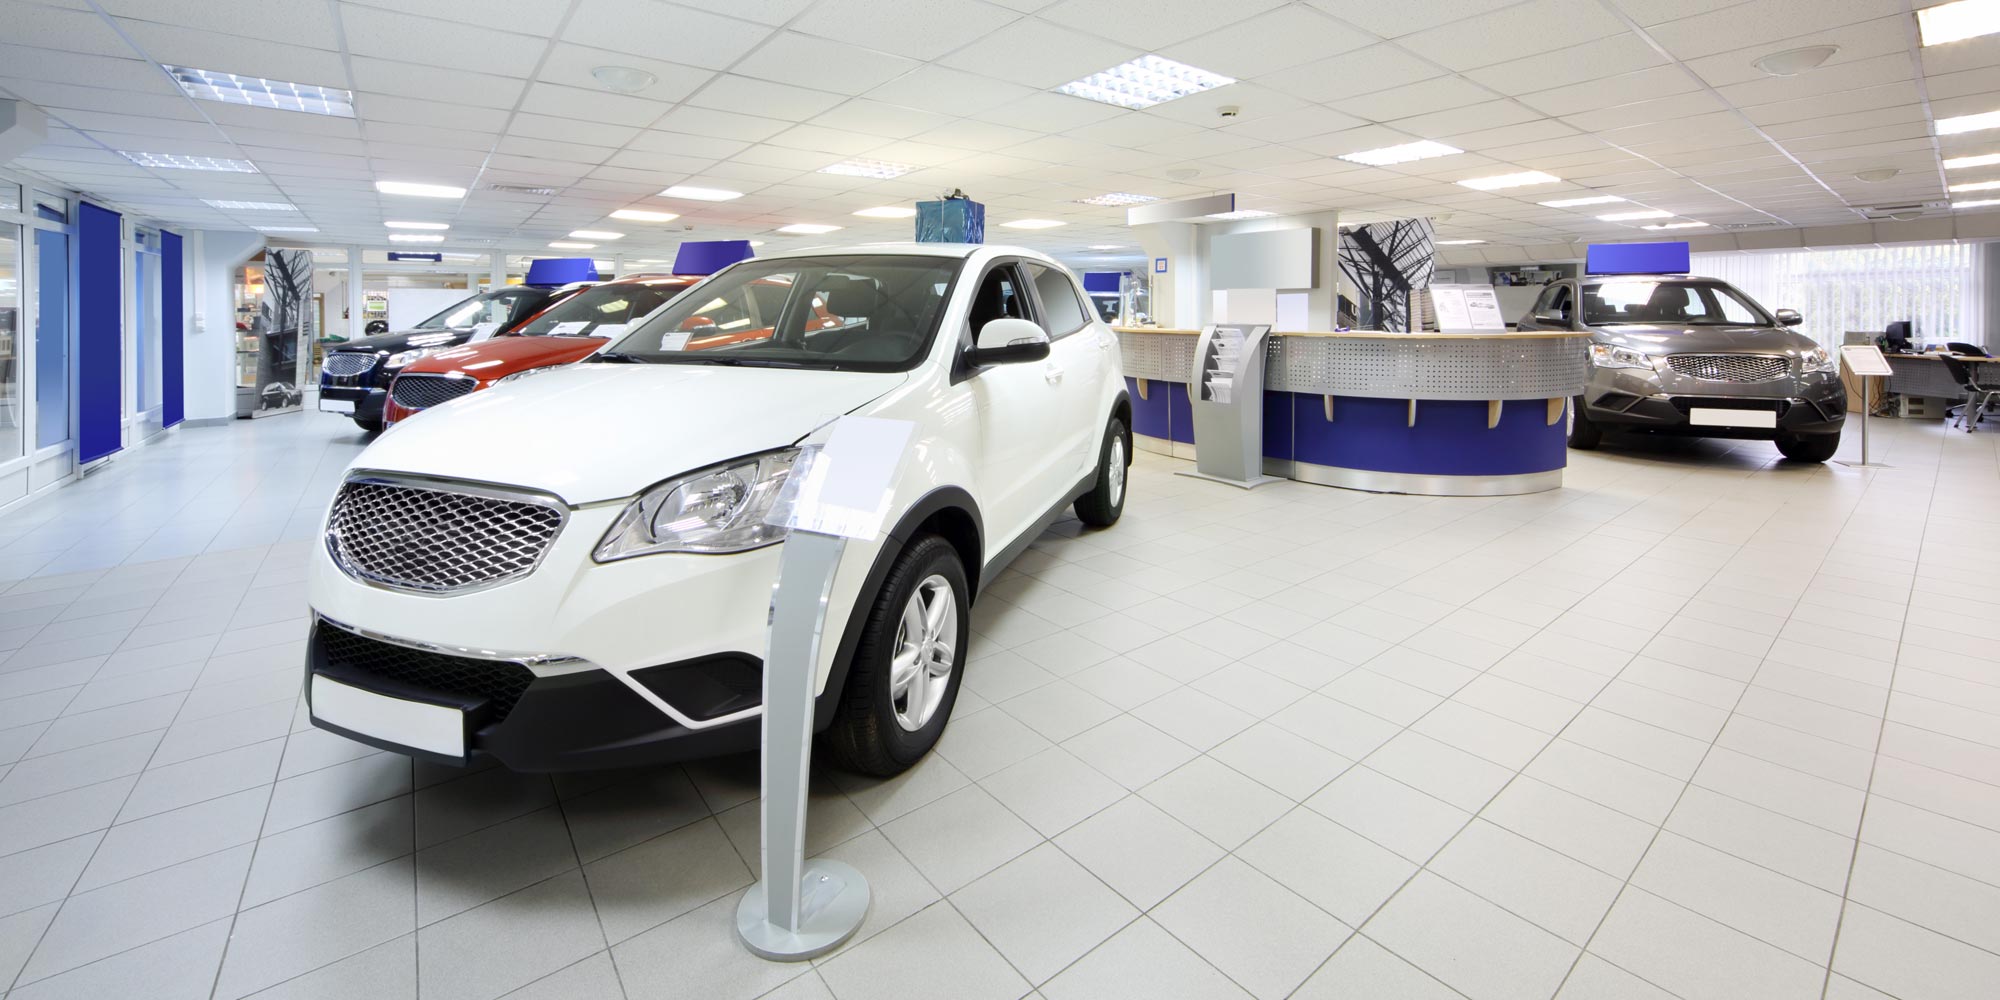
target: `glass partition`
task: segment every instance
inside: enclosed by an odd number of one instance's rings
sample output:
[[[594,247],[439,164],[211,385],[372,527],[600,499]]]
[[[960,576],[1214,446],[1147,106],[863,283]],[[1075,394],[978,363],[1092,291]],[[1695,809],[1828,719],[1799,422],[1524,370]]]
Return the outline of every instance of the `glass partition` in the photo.
[[[68,438],[70,432],[69,373],[70,331],[69,289],[70,276],[69,238],[65,233],[46,230],[35,230],[37,293],[35,341],[36,448],[58,445]]]
[[[19,458],[23,453],[24,415],[20,390],[19,343],[23,297],[20,281],[22,272],[21,229],[18,225],[0,223],[0,460]]]

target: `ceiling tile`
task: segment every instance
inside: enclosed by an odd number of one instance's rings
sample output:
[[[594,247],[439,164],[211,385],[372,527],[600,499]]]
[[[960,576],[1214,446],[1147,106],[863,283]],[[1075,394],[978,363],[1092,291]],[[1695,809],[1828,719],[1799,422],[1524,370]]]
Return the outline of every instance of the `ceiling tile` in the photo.
[[[604,66],[628,67],[653,74],[659,82],[625,96],[638,97],[670,102],[679,101],[715,75],[713,71],[691,66],[611,52],[561,41],[552,48],[538,75],[540,81],[588,90],[605,92],[603,86],[592,74],[593,69]],[[532,72],[532,64],[517,67],[520,73]]]
[[[576,10],[565,27],[560,40],[611,51],[711,69],[723,69],[737,61],[772,32],[770,28],[747,21],[652,0],[577,0]]]
[[[1032,91],[1026,87],[930,64],[871,91],[867,96],[872,100],[945,114],[973,115],[1028,96]]]
[[[1257,76],[1256,82],[1269,89],[1312,102],[1333,103],[1358,95],[1398,88],[1441,76],[1442,70],[1391,45],[1384,44],[1363,48],[1347,54]]]
[[[851,95],[860,94],[913,69],[919,64],[911,59],[792,32],[779,32],[731,69],[733,73],[782,83]],[[830,53],[839,52],[837,61],[830,60]]]
[[[1231,0],[1227,3],[1216,3],[1211,0],[1061,0],[1038,13],[1047,20],[1133,46],[1155,51],[1180,41],[1220,29],[1284,4],[1285,0]]]
[[[583,122],[596,122],[642,128],[654,124],[672,105],[649,98],[568,87],[546,83],[531,84],[519,108],[523,112],[570,118]]]
[[[724,73],[712,81],[687,100],[692,106],[742,114],[753,114],[795,122],[804,121],[826,111],[842,101],[841,95]]]
[[[532,66],[549,44],[546,40],[483,27],[436,20],[369,7],[346,5],[339,7],[348,49],[353,54],[480,72],[497,66]]]
[[[1166,48],[1160,54],[1182,62],[1241,79],[1269,73],[1363,47],[1377,40],[1371,34],[1348,26],[1310,7],[1290,4]]]
[[[522,80],[462,70],[448,70],[429,65],[354,56],[351,60],[353,89],[408,98],[434,100],[489,108],[510,109],[520,99],[524,84]]]
[[[1026,17],[991,33],[979,46],[960,50],[939,61],[943,65],[1040,89],[1048,89],[1116,66],[1144,54],[1139,48],[1119,44],[1038,19]],[[995,59],[995,53],[1005,53],[1003,57]]]
[[[917,59],[930,60],[980,40],[1017,17],[1016,13],[973,0],[927,0],[916,10],[904,0],[822,0],[791,24],[796,30],[854,45],[888,52]]]
[[[1557,49],[1624,32],[1625,24],[1605,10],[1599,0],[1531,0],[1525,3],[1468,17],[1399,38],[1398,45],[1444,66],[1461,71],[1502,62],[1518,53]]]
[[[785,130],[792,124],[785,121],[745,114],[734,114],[702,107],[681,106],[666,114],[654,127],[660,130],[751,142],[760,141]]]
[[[322,0],[100,0],[99,6],[112,15],[207,31],[215,34],[296,44],[307,38],[329,39],[335,36],[330,4]]]

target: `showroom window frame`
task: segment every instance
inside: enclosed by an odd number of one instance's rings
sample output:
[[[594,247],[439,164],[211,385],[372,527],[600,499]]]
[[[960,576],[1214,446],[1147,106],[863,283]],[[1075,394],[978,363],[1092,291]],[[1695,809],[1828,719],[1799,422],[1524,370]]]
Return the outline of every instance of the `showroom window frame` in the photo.
[[[79,194],[29,174],[0,168],[0,185],[17,186],[21,191],[15,209],[0,209],[0,224],[19,225],[21,245],[17,271],[20,289],[15,349],[21,415],[22,455],[0,461],[0,484],[18,475],[26,478],[23,490],[0,493],[1,512],[75,478],[79,471],[75,460],[77,414],[75,377],[78,227],[76,217]],[[65,237],[68,260],[66,346],[68,356],[67,433],[59,442],[38,447],[33,444],[39,437],[39,412],[36,406],[38,349],[35,333],[41,317],[40,286],[40,260],[35,241],[36,232],[56,232]],[[41,218],[35,208],[44,198],[62,202],[64,221]]]

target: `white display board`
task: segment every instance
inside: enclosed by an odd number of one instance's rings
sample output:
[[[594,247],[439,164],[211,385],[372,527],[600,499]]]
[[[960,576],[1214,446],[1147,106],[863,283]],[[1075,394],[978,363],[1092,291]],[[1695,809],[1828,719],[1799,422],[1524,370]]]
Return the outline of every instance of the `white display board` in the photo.
[[[1491,285],[1468,285],[1434,284],[1429,289],[1440,333],[1504,331],[1506,327],[1503,311]]]
[[[1840,347],[1840,352],[1843,360],[1851,371],[1860,376],[1891,376],[1895,373],[1878,346],[1871,344],[1851,344]]]

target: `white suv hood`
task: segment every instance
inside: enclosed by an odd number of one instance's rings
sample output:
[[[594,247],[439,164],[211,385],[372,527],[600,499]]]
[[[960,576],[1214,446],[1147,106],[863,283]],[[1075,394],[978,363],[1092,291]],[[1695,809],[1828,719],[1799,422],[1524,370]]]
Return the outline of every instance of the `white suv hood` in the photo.
[[[526,487],[552,492],[572,505],[626,497],[664,479],[741,456],[788,446],[827,420],[860,407],[904,382],[906,374],[667,364],[590,363],[572,366],[469,395],[399,422],[359,455],[350,467]]]

